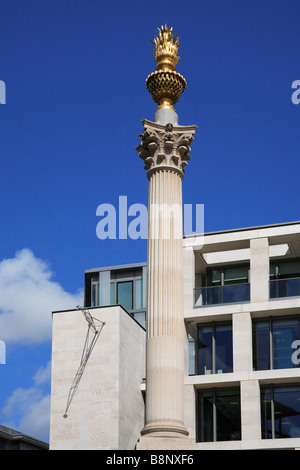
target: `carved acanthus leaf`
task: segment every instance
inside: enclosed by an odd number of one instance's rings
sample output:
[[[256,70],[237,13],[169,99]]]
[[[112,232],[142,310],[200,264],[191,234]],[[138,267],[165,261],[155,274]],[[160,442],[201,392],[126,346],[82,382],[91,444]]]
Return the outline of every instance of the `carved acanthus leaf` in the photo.
[[[139,135],[141,142],[136,149],[140,158],[145,161],[145,168],[148,172],[148,177],[152,172],[164,169],[174,170],[179,173],[183,179],[184,173],[184,168],[190,158],[189,153],[191,149],[190,146],[193,140],[193,135],[197,126],[188,126],[188,128],[181,126],[174,127],[171,123],[164,126],[148,121],[144,121],[144,134]]]

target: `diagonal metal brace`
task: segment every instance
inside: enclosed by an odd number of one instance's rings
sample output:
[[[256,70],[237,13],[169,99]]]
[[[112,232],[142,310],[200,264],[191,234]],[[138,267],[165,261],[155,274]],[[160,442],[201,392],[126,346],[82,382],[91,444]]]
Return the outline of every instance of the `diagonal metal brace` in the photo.
[[[80,364],[77,371],[71,386],[69,392],[66,408],[63,417],[67,418],[68,414],[67,413],[73,398],[77,390],[85,368],[89,358],[96,343],[99,337],[103,327],[105,323],[93,317],[92,316],[89,311],[79,306],[75,307],[81,310],[88,324],[88,327],[83,350],[81,359]],[[90,338],[91,331],[94,334],[92,338]]]

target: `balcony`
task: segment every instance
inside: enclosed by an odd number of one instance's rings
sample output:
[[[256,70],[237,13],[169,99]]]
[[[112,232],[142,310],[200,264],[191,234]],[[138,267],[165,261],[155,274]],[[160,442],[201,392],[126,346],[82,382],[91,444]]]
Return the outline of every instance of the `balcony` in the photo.
[[[269,287],[270,299],[284,298],[289,297],[300,296],[300,277],[295,278],[281,279],[271,280],[269,283]]]
[[[223,304],[242,303],[250,301],[250,283],[239,283],[237,284],[231,284],[218,286],[206,287],[199,287],[194,289],[194,307],[201,307],[206,306]]]

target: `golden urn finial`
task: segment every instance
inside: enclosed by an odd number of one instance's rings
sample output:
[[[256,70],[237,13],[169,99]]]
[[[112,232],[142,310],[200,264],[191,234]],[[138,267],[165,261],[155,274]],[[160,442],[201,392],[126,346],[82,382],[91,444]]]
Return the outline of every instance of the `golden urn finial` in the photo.
[[[154,57],[157,64],[156,71],[150,74],[146,80],[146,86],[154,101],[159,105],[159,109],[166,108],[173,109],[173,105],[178,101],[186,86],[186,81],[183,76],[175,71],[176,66],[179,60],[178,49],[181,43],[180,43],[176,33],[173,38],[173,27],[169,28],[166,24],[160,28],[157,35],[152,42],[156,47],[154,51]]]

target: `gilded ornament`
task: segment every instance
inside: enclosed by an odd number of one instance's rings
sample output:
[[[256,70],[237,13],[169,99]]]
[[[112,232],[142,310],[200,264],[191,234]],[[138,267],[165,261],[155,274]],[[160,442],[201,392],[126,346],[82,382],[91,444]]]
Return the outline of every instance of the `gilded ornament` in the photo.
[[[158,29],[158,33],[152,42],[155,46],[154,57],[157,64],[156,71],[150,74],[146,80],[146,86],[154,101],[159,105],[158,109],[166,108],[173,109],[173,104],[177,103],[186,86],[186,81],[183,76],[176,71],[176,66],[179,60],[178,49],[180,45],[179,39],[176,34],[173,37],[173,28],[166,25]]]

